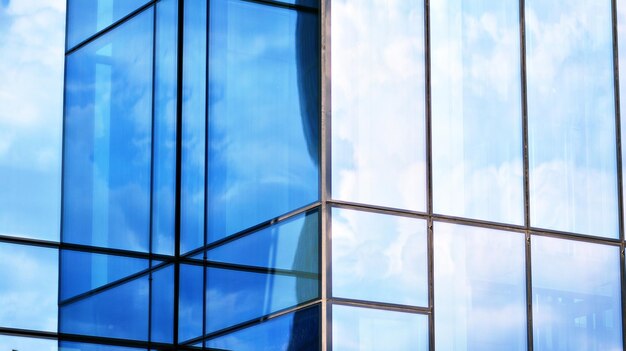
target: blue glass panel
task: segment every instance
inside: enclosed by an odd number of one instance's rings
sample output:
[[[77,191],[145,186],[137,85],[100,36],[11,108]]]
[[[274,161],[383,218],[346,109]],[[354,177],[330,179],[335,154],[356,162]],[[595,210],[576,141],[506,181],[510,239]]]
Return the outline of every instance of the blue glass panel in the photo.
[[[538,227],[614,238],[618,237],[618,216],[614,82],[611,0],[527,0],[526,5],[526,33],[530,184],[530,218],[534,227]]]
[[[148,337],[148,321],[149,279],[147,275],[121,285],[105,290],[87,298],[60,307],[60,322],[59,331],[64,333],[147,341]]]
[[[295,217],[258,231],[208,251],[207,256],[209,261],[223,262],[242,265],[290,270],[314,273],[319,272],[319,214],[317,210]]]
[[[174,304],[174,267],[171,265],[165,268],[160,269],[152,273],[152,284],[151,288],[152,294],[151,306],[152,310],[151,315],[152,320],[151,327],[151,341],[155,342],[170,343],[173,341]]]
[[[0,351],[58,351],[57,340],[50,340],[30,338],[1,335],[0,336]]]
[[[177,45],[177,0],[162,0],[156,4],[157,15],[155,56],[154,127],[153,162],[152,235],[152,252],[162,254],[174,255],[175,196],[176,178],[176,133]]]
[[[18,328],[56,332],[57,328],[58,271],[58,251],[55,249],[0,243],[0,327]]]
[[[527,336],[526,303],[525,252],[526,243],[524,234],[442,223],[434,223],[434,247],[435,339],[436,349],[464,351],[472,350],[497,351],[505,350],[514,351],[525,351]]]
[[[333,296],[390,303],[424,306],[428,306],[427,239],[427,224],[425,220],[405,217],[387,215],[334,208],[332,212],[332,282]]]
[[[378,351],[383,350],[406,351],[429,351],[428,322],[428,316],[424,315],[381,310],[333,305],[332,310],[332,347],[333,351]]]
[[[65,1],[5,1],[0,1],[0,184],[0,235],[41,239],[59,241],[62,119],[65,27]]]
[[[63,228],[62,238],[65,242],[132,250],[149,251],[151,126],[152,110],[152,52],[153,12],[149,9],[111,32],[71,55],[67,57],[66,102],[65,106]]]
[[[205,185],[206,89],[207,83],[206,73],[207,17],[207,0],[185,0],[184,37],[183,99],[182,154],[181,205],[181,254],[202,246],[204,242]]]
[[[92,344],[73,342],[61,341],[59,347],[60,345],[60,351],[144,351],[144,349],[133,348],[116,346],[108,345]]]
[[[336,199],[420,211],[426,210],[425,89],[423,0],[391,1],[367,0],[332,0],[332,7],[332,169],[332,196]]]
[[[69,49],[101,30],[114,23],[149,1],[147,0],[68,0],[67,47]]]
[[[224,350],[251,351],[319,351],[321,346],[320,343],[321,339],[320,330],[320,310],[319,306],[315,306],[292,313],[273,319],[261,323],[208,341],[206,343],[206,347]]]
[[[625,105],[626,101],[626,69],[623,68],[626,67],[626,0],[616,0],[617,26],[618,47],[619,51],[619,84],[620,116],[622,156],[622,184],[626,184],[626,109]],[[626,206],[623,206],[623,217],[626,222]],[[626,190],[624,187],[622,196],[626,195]]]
[[[622,328],[620,282],[620,252],[619,247],[545,237],[532,236],[532,271],[533,331],[534,351],[613,351],[622,350]]]
[[[207,268],[207,312],[206,317],[207,333],[213,332],[279,311],[319,297],[319,279],[318,275],[300,273],[291,275],[281,274],[270,274],[213,268]]]
[[[61,250],[61,301],[79,294],[84,293],[149,268],[149,260],[120,256],[109,255],[67,250]]]
[[[433,199],[434,212],[449,215],[522,225],[524,220],[523,195],[522,137],[519,19],[519,0],[484,1],[468,0],[444,0],[432,2],[431,11],[432,75]]]
[[[315,8],[319,8],[320,0],[269,0],[271,1],[279,3],[291,4]]]
[[[211,2],[211,11],[209,119],[209,206],[208,213],[209,223],[208,242],[214,241],[313,202],[319,198],[319,52],[318,23],[316,14],[240,0],[217,0]]]
[[[179,318],[179,340],[183,341],[202,336],[203,334],[203,301],[204,297],[203,276],[203,269],[201,266],[189,265],[180,265]]]

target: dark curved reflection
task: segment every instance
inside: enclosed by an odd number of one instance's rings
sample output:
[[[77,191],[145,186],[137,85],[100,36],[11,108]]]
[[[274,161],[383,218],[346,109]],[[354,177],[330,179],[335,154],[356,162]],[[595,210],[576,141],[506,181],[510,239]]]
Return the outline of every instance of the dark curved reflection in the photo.
[[[152,105],[152,89],[153,9],[150,8],[112,31],[71,55],[67,59],[65,115],[62,241],[71,243],[141,251],[149,251],[149,241]]]
[[[209,91],[209,154],[208,175],[209,179],[208,238],[210,242],[318,200],[319,156],[319,109],[318,105],[319,69],[319,47],[316,15],[285,8],[238,0],[217,0],[211,2],[211,20]]]

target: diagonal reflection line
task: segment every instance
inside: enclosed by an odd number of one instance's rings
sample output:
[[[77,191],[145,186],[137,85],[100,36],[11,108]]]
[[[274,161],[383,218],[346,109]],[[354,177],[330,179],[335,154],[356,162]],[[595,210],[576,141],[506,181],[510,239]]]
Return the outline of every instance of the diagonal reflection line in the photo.
[[[245,272],[256,273],[278,275],[292,276],[300,278],[320,279],[320,274],[315,272],[302,271],[296,270],[276,268],[265,267],[237,264],[233,263],[210,261],[203,262],[198,260],[194,261],[189,260],[181,263],[198,266],[204,266],[207,268],[216,268],[228,270],[243,271]]]
[[[308,5],[300,4],[294,4],[283,2],[280,0],[242,0],[240,1],[256,3],[272,6],[290,9],[306,12],[315,13],[316,15],[319,11],[318,7],[313,7]]]
[[[158,270],[171,263],[169,262],[162,262],[153,267],[148,268],[133,274],[109,283],[99,287],[80,294],[64,300],[59,302],[59,308],[69,305],[100,293],[114,288],[141,277],[150,273]]]

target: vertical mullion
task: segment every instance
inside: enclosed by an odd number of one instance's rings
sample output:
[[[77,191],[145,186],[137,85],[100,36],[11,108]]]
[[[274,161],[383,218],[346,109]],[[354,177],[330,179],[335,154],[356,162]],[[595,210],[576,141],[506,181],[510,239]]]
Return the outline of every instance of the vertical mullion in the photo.
[[[433,181],[432,176],[432,125],[431,102],[431,75],[430,16],[430,0],[424,0],[424,41],[425,97],[425,136],[426,148],[427,210],[428,217],[427,222],[427,259],[428,281],[428,304],[430,309],[429,320],[429,351],[435,351],[435,324],[434,315],[435,311],[434,300],[434,256],[433,233],[433,189],[432,185]]]
[[[153,6],[153,31],[152,38],[153,42],[152,49],[152,93],[151,140],[151,154],[150,158],[151,162],[150,185],[149,226],[149,266],[150,270],[149,277],[148,308],[148,344],[151,348],[152,336],[152,318],[153,310],[152,306],[153,290],[152,256],[154,251],[153,244],[153,232],[154,228],[153,224],[154,218],[154,180],[155,166],[156,162],[154,157],[155,153],[155,126],[156,122],[155,118],[156,102],[156,97],[155,93],[156,89],[156,64],[157,18],[157,6],[156,2]]]
[[[321,202],[320,213],[320,236],[321,292],[321,347],[321,351],[332,351],[332,307],[331,303],[332,289],[332,254],[331,250],[332,228],[330,217],[331,208],[327,202],[331,197],[332,178],[331,159],[332,142],[331,133],[332,95],[331,44],[332,40],[331,36],[332,26],[331,18],[332,14],[331,10],[332,4],[331,0],[324,0],[320,3],[321,8],[318,15],[320,43],[320,79],[319,83],[321,111],[320,120],[320,198]]]
[[[533,330],[532,288],[532,267],[531,242],[532,238],[530,230],[531,222],[530,197],[529,162],[529,147],[528,142],[529,138],[528,121],[526,58],[526,51],[525,10],[525,0],[520,0],[519,7],[520,60],[521,96],[522,117],[523,167],[524,215],[525,237],[525,290],[526,296],[527,346],[527,350],[532,351],[534,347]]]
[[[622,162],[621,117],[620,102],[619,59],[619,43],[617,7],[617,0],[611,0],[612,33],[614,93],[615,113],[615,125],[616,155],[618,199],[619,223],[620,253],[620,270],[622,326],[622,345],[626,347],[626,273],[625,246],[624,242],[625,238],[624,227],[624,191]]]
[[[209,57],[210,59],[210,16],[211,0],[206,0],[206,25],[205,70],[205,138],[204,189],[204,206],[203,215],[204,219],[203,242],[203,247],[206,248],[208,244],[207,240],[208,232],[208,189],[209,185],[208,181],[209,175],[209,117],[209,106],[210,86],[209,82],[210,66]],[[202,267],[203,273],[202,310],[202,335],[206,335],[207,305],[207,267],[203,264]],[[207,264],[207,251],[203,249],[203,263]],[[202,344],[202,350],[205,350],[205,342],[203,339]]]

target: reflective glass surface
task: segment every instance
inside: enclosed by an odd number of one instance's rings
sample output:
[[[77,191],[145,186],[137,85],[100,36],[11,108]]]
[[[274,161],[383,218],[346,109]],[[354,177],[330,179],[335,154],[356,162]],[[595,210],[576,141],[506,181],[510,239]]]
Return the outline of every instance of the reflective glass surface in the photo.
[[[107,345],[91,344],[75,342],[67,342],[63,341],[65,342],[60,342],[60,351],[146,351],[145,349],[141,349],[124,347]]]
[[[208,251],[207,256],[208,261],[229,263],[241,265],[315,273],[319,272],[319,214],[317,210],[295,217],[258,231]]]
[[[321,339],[320,330],[320,310],[319,306],[314,306],[309,308],[275,318],[247,328],[210,340],[206,341],[206,347],[224,350],[251,351],[316,351],[320,350],[320,343]]]
[[[144,259],[84,252],[67,250],[61,250],[61,287],[60,291],[62,300],[87,292],[118,280],[145,270],[149,268],[149,261]]]
[[[332,347],[333,351],[378,351],[383,350],[406,351],[429,351],[428,328],[428,316],[424,315],[381,310],[332,305]]]
[[[155,342],[170,343],[173,341],[174,319],[174,267],[171,265],[152,273],[151,292],[152,290],[151,303],[151,341]]]
[[[152,51],[153,13],[151,8],[67,57],[64,150],[63,242],[142,251],[149,251],[149,242],[152,106]]]
[[[617,27],[619,67],[619,84],[620,116],[622,156],[622,184],[626,185],[626,117],[626,108],[624,107],[626,102],[626,20],[626,0],[617,0],[616,3]],[[623,212],[624,220],[626,220],[626,206],[623,206]],[[623,188],[622,196],[626,195],[626,190]]]
[[[181,244],[181,254],[202,246],[204,242],[205,184],[206,117],[206,88],[207,84],[206,71],[207,64],[206,60],[207,22],[206,0],[186,0],[184,4],[183,80],[182,105],[183,122],[182,126],[181,185]]]
[[[575,351],[613,351],[622,350],[622,331],[620,281],[620,257],[619,247],[545,237],[532,236],[532,262],[533,330],[534,350]]]
[[[425,89],[423,0],[395,1],[355,0],[335,0],[332,5],[332,196],[336,199],[413,210],[424,211],[426,206],[425,135],[424,108]]]
[[[333,296],[339,297],[374,301],[409,305],[428,306],[427,243],[427,234],[426,221],[419,219],[334,208],[332,212],[332,282]]]
[[[59,331],[63,333],[147,341],[148,337],[149,295],[149,278],[148,275],[108,289],[59,308],[60,320]]]
[[[487,351],[514,350],[521,351],[526,350],[527,331],[526,312],[525,257],[525,238],[523,233],[516,233],[443,223],[434,223],[434,251],[435,333],[435,345],[438,350],[483,350]]]
[[[174,255],[175,196],[176,178],[176,130],[177,48],[177,0],[162,0],[156,4],[155,71],[154,99],[153,156],[152,233],[152,251],[157,253]]]
[[[445,0],[433,2],[431,6],[431,60],[432,108],[433,197],[434,213],[522,225],[524,220],[523,201],[522,136],[519,19],[519,0],[488,1],[478,0]]]
[[[58,251],[55,249],[0,243],[0,327],[17,328],[56,332],[57,328],[58,269]]]
[[[285,309],[319,297],[319,278],[317,274],[294,273],[283,273],[275,274],[238,270],[207,268],[207,302],[206,321],[207,333],[213,332]]]
[[[209,129],[209,154],[208,175],[209,179],[208,242],[214,241],[313,202],[319,199],[319,45],[317,16],[311,13],[240,0],[216,0],[211,2],[210,36]]]
[[[150,0],[68,0],[67,44],[67,48],[70,49],[92,35],[112,24],[148,2]]]
[[[526,34],[530,185],[531,225],[539,227],[614,238],[618,238],[618,219],[614,95],[611,5],[610,0],[559,0],[555,1],[527,0],[526,5]]]
[[[19,337],[4,335],[0,335],[0,351],[58,351],[57,340],[51,340],[31,338]]]
[[[61,140],[62,134],[65,9],[65,1],[0,1],[0,181],[0,235],[59,241],[61,183]]]
[[[203,267],[192,265],[180,265],[180,271],[179,304],[179,317],[178,326],[179,340],[183,341],[202,336],[203,334],[203,322],[204,280]]]

